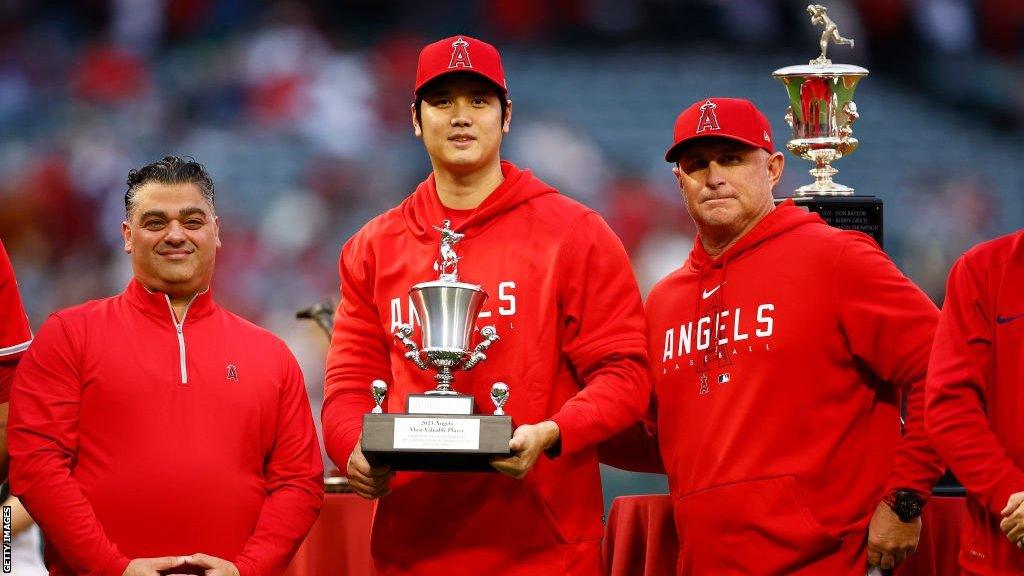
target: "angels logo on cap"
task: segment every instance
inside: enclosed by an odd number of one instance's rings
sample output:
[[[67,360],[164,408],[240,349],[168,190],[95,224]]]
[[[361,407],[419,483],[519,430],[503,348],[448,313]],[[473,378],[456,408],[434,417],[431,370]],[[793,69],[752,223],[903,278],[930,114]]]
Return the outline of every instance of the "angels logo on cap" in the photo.
[[[470,60],[468,51],[469,43],[467,42],[460,36],[452,44],[452,53],[448,68],[462,67],[467,68],[472,68],[472,64]]]
[[[720,128],[715,110],[718,106],[710,100],[712,99],[707,99],[704,104],[700,106],[701,113],[696,130],[696,134],[708,130],[720,130]]]
[[[698,139],[711,137],[735,140],[766,151],[770,154],[775,152],[771,135],[771,126],[766,117],[748,100],[738,98],[713,97],[695,102],[681,112],[674,123],[672,145],[664,155],[667,162],[676,162],[678,155],[686,143]]]

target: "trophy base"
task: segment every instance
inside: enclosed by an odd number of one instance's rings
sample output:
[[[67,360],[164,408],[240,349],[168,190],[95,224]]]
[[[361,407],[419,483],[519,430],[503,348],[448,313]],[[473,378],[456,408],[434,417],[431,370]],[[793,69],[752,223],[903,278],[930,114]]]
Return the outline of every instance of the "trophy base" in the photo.
[[[508,457],[511,453],[508,444],[512,434],[512,422],[510,416],[470,415],[365,414],[363,418],[361,450],[372,466],[390,465],[393,470],[461,472],[496,472],[489,462],[492,457]]]
[[[797,196],[792,198],[795,204],[818,214],[831,226],[842,229],[860,231],[873,237],[880,247],[884,248],[883,239],[883,203],[881,199],[873,196]],[[775,198],[776,204],[781,203],[786,198]]]

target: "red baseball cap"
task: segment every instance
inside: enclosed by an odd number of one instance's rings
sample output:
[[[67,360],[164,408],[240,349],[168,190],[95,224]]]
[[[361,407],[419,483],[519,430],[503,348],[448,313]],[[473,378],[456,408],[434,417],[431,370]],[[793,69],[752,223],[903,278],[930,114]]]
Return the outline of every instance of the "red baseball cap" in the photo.
[[[718,137],[731,139],[774,153],[771,126],[766,117],[749,101],[744,99],[711,97],[696,102],[687,108],[677,117],[674,127],[674,143],[666,152],[665,159],[669,162],[675,162],[682,144],[692,140],[707,137]]]
[[[415,96],[425,84],[446,74],[462,72],[474,73],[488,80],[499,88],[504,96],[508,93],[504,72],[499,52],[493,45],[465,35],[450,37],[430,44],[423,48],[419,55],[414,92]]]

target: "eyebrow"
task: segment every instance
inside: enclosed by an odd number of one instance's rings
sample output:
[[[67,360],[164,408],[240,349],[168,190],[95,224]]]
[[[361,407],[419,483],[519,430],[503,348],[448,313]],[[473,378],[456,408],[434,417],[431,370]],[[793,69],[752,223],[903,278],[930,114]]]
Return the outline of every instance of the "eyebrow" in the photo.
[[[179,211],[178,218],[183,219],[195,214],[199,214],[207,217],[207,213],[201,207],[191,206],[183,209]],[[140,221],[150,217],[155,217],[165,219],[169,218],[166,212],[159,210],[148,210],[139,215]]]

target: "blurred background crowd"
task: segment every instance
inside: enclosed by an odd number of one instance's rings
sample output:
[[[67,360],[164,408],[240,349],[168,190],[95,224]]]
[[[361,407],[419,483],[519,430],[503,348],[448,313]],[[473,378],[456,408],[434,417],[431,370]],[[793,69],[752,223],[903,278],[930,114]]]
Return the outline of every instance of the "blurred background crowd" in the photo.
[[[214,293],[224,306],[284,337],[302,364],[314,410],[319,409],[327,338],[314,324],[295,320],[296,310],[337,295],[337,258],[341,244],[371,217],[401,201],[430,170],[426,155],[411,132],[409,107],[418,49],[430,41],[460,32],[487,40],[501,48],[515,108],[504,156],[601,212],[623,239],[643,289],[683,262],[695,234],[664,156],[676,113],[691,102],[710,95],[749,97],[770,115],[778,142],[787,140],[785,91],[770,72],[817,57],[819,31],[810,25],[803,0],[502,0],[435,2],[416,0],[85,0],[58,2],[0,0],[0,234],[10,254],[34,328],[56,309],[121,291],[131,272],[119,238],[127,171],[168,154],[191,156],[206,165],[214,177],[223,248],[219,254]],[[844,36],[856,38],[856,48],[832,47],[831,59],[871,69],[857,90],[859,151],[837,163],[838,181],[886,201],[886,249],[907,274],[940,302],[947,269],[971,244],[1024,225],[1024,3],[1019,0],[831,0],[825,3]],[[809,164],[789,154],[779,197],[810,181]]]

